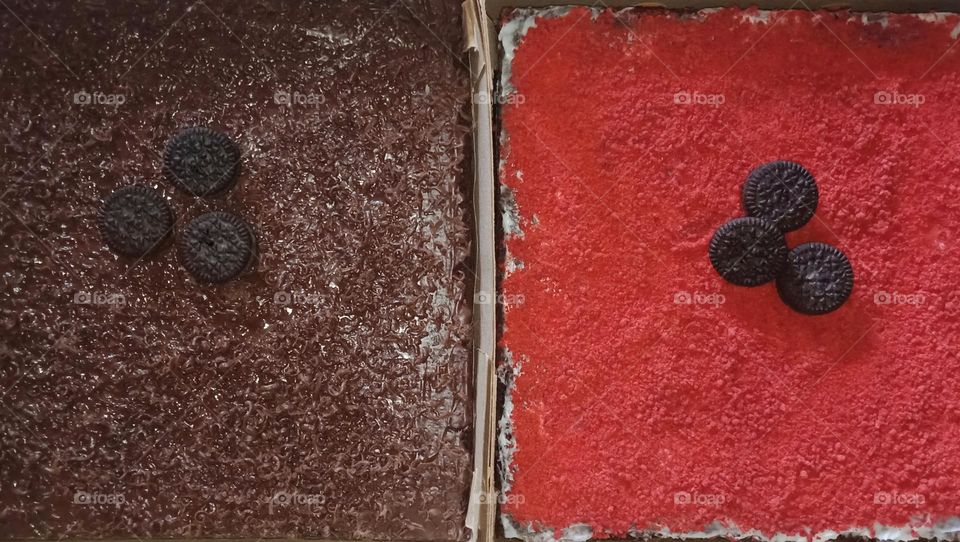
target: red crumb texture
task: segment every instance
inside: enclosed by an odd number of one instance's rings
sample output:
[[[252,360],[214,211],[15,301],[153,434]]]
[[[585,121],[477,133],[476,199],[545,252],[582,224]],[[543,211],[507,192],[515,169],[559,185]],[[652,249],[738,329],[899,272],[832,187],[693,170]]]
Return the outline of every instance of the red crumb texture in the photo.
[[[514,452],[503,512],[522,527],[547,530],[588,523],[597,537],[621,536],[634,528],[693,532],[719,520],[729,529],[796,534],[882,525],[931,525],[960,514],[960,363],[958,356],[960,297],[960,113],[960,50],[951,34],[960,19],[952,14],[932,23],[909,15],[865,18],[844,12],[773,12],[764,23],[747,20],[765,13],[724,10],[703,17],[646,10],[593,14],[582,7],[558,18],[542,18],[523,38],[513,63],[511,81],[519,93],[504,106],[503,182],[515,196],[523,236],[506,235],[508,257],[523,265],[502,280],[506,312],[502,344],[520,368],[512,387]],[[813,240],[836,244],[849,254],[857,281],[851,300],[835,313],[815,318],[794,313],[779,301],[774,285],[743,289],[723,282],[708,263],[707,244],[716,227],[741,214],[740,187],[751,167],[775,159],[797,160],[815,173],[822,195],[816,219],[787,238],[790,246]]]

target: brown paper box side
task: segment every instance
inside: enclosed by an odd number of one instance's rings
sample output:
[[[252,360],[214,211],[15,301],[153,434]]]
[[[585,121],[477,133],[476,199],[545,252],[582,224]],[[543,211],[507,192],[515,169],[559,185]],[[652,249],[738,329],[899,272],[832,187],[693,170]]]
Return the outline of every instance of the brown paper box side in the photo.
[[[494,226],[494,159],[492,94],[493,90],[489,28],[484,6],[481,0],[463,0],[463,11],[465,48],[469,54],[471,77],[474,159],[474,202],[476,251],[476,267],[475,300],[481,294],[495,300],[495,284],[496,272]],[[476,378],[474,420],[474,471],[466,524],[473,529],[474,540],[478,542],[492,542],[497,511],[493,473],[496,435],[496,386],[494,360],[496,325],[495,305],[491,303],[474,303],[475,344],[475,358]]]

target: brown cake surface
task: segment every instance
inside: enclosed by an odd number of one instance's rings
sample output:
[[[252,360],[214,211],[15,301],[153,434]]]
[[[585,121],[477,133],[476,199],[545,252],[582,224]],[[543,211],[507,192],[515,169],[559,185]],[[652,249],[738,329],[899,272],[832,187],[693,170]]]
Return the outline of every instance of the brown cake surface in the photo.
[[[7,1],[0,13],[0,443],[0,537],[189,536],[463,539],[470,453],[468,253],[470,236],[464,186],[468,75],[460,59],[460,16],[457,2],[432,1],[299,3],[278,0],[213,2]],[[189,220],[212,210],[240,215],[257,233],[256,262],[243,275],[222,285],[199,284],[184,268],[175,245]],[[117,256],[106,247],[96,225],[100,202],[115,189],[138,182],[162,191],[177,218],[173,233],[161,248],[142,260]],[[228,134],[243,152],[236,186],[214,197],[194,198],[164,179],[161,158],[167,138],[187,126],[209,126]]]

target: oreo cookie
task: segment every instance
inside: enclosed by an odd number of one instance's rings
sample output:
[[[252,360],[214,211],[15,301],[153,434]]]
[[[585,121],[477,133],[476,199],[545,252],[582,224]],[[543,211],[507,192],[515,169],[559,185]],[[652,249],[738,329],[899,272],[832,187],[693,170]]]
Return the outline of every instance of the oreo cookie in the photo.
[[[853,270],[849,260],[843,252],[834,246],[823,243],[806,243],[795,248],[789,253],[786,266],[777,280],[777,290],[783,302],[800,313],[811,315],[819,315],[831,312],[839,308],[851,295],[854,284]]]
[[[743,187],[742,194],[744,206],[748,215],[773,222],[782,232],[797,230],[808,222],[815,212],[818,205],[819,193],[817,185],[812,174],[800,164],[788,161],[775,161],[760,166],[751,171]]]
[[[104,200],[98,215],[99,228],[106,244],[111,250],[124,256],[143,257],[161,245],[163,241],[172,230],[174,223],[174,215],[167,202],[159,192],[143,185],[131,185],[116,190]]]
[[[254,258],[256,241],[254,232],[251,226],[241,218],[233,214],[224,212],[211,212],[199,216],[188,224],[181,237],[180,248],[183,265],[196,279],[204,282],[222,283],[234,278],[246,269]]]
[[[727,281],[740,286],[758,286],[773,280],[785,265],[788,250],[782,233],[773,223],[756,217],[742,217],[731,220],[717,229],[709,245],[709,258],[716,271]]]
[[[191,127],[181,131],[169,139],[163,154],[164,173],[168,180],[180,189],[195,196],[208,196],[224,191],[233,184],[239,167],[240,151],[236,144],[226,135],[218,131],[204,127]]]

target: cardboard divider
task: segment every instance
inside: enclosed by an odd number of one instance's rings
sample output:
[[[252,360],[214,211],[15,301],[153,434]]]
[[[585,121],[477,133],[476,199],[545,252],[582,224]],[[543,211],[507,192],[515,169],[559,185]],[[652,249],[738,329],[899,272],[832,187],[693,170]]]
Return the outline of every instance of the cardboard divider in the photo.
[[[496,315],[496,263],[494,229],[495,221],[493,113],[493,80],[489,30],[484,3],[480,0],[463,0],[464,46],[469,56],[471,74],[472,124],[474,167],[474,196],[476,277],[474,296],[475,364],[474,449],[474,468],[466,524],[472,531],[472,541],[489,542],[493,540],[497,505],[496,491],[493,474],[495,455],[496,429],[496,390],[495,365]]]

